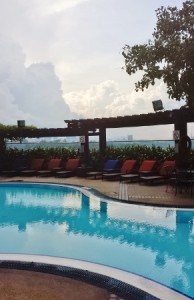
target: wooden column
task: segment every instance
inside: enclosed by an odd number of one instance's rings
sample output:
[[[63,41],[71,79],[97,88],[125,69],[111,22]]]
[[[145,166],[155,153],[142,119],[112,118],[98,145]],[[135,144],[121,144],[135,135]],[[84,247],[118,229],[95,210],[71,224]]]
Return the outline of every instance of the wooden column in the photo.
[[[85,134],[85,138],[84,153],[84,164],[87,166],[89,163],[89,138],[88,134],[89,133]]]
[[[189,167],[189,162],[190,150],[188,149],[187,138],[187,123],[183,116],[181,116],[181,112],[180,111],[176,114],[175,121],[175,126],[174,128],[180,132],[180,140],[175,142],[176,156],[176,167],[181,169]]]
[[[106,149],[106,128],[99,128],[99,150],[102,151],[105,149]]]
[[[0,135],[0,153],[4,153],[6,149],[6,145],[4,136]]]
[[[1,135],[0,133],[0,168],[4,169],[3,168],[5,161],[5,156],[6,146],[5,139],[4,135]]]
[[[84,137],[83,141],[81,137],[81,149],[80,153],[81,159],[81,164],[85,165],[86,167],[89,163],[89,138],[88,133],[89,132],[85,133],[83,137]]]

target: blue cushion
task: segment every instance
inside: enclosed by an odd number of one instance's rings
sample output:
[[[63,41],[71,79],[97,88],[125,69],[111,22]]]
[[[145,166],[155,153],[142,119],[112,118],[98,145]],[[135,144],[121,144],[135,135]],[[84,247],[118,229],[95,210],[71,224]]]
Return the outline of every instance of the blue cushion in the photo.
[[[107,160],[105,163],[104,168],[103,166],[103,171],[110,169],[117,169],[119,165],[119,160]]]

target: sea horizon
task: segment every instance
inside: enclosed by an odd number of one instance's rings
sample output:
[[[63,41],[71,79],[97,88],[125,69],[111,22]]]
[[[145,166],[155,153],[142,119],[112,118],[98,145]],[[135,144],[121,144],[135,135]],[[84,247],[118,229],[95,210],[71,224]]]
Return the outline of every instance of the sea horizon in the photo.
[[[5,147],[14,149],[14,148],[26,150],[36,148],[56,148],[60,147],[78,149],[80,148],[80,142],[76,141],[68,142],[49,141],[45,141],[41,140],[43,141],[37,142],[7,142]],[[162,139],[158,140],[138,139],[140,140],[133,140],[129,141],[125,140],[107,140],[107,146],[114,147],[124,147],[132,145],[143,145],[151,147],[153,146],[158,147],[165,149],[169,147],[174,147],[175,143],[175,141],[171,139],[165,139],[167,140]],[[99,142],[97,141],[91,141],[90,140],[89,145],[90,150],[93,149],[99,149]],[[192,149],[194,149],[194,139],[190,141],[192,141]]]

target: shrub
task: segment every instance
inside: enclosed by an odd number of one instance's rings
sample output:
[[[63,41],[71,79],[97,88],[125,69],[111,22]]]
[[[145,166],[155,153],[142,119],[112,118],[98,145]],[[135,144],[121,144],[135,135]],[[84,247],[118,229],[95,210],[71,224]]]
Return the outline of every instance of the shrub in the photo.
[[[88,164],[93,161],[97,161],[103,163],[108,159],[118,159],[122,162],[126,159],[136,159],[140,163],[145,159],[156,159],[159,163],[166,159],[170,160],[175,158],[175,152],[174,148],[169,146],[168,148],[164,149],[160,147],[153,146],[151,147],[143,145],[129,145],[131,146],[119,147],[115,147],[111,146],[100,152],[99,150],[94,149],[90,151],[90,158]],[[39,157],[43,158],[48,159],[56,157],[64,159],[77,157],[79,154],[77,149],[71,148],[52,147],[48,148],[43,148],[40,147],[32,149],[24,150],[19,150],[16,148],[12,149],[10,148],[6,149],[5,154],[3,161],[4,161],[4,166],[1,162],[1,168],[9,165],[14,161],[16,157],[20,157],[23,156],[30,160],[35,157]],[[191,153],[190,160],[194,162],[194,152],[192,149]]]

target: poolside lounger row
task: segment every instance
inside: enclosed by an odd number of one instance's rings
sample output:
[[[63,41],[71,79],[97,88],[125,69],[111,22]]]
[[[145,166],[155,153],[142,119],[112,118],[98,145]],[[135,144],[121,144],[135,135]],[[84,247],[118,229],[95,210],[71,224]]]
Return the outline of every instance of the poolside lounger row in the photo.
[[[175,169],[175,161],[174,161],[167,160],[162,163],[157,171],[151,175],[147,176],[140,175],[140,181],[150,183],[158,182],[159,181],[163,181],[169,178]]]
[[[102,178],[103,174],[107,174],[112,173],[119,172],[120,161],[116,159],[114,160],[107,160],[104,165],[102,169],[102,170],[91,171],[86,173],[86,177],[91,177],[91,176],[95,178],[95,179],[100,178]]]
[[[109,180],[132,181],[138,181],[146,183],[153,183],[157,181],[165,180],[173,171],[175,167],[175,161],[171,161],[167,160],[160,165],[160,168],[156,168],[157,164],[157,160],[144,160],[138,168],[137,160],[132,159],[128,159],[123,162],[122,166],[120,166],[120,161],[116,159],[111,160],[107,160],[101,170],[94,170],[84,173],[85,178],[92,177],[95,179],[99,178]],[[47,176],[66,177],[78,175],[78,170],[82,169],[85,170],[93,168],[80,167],[81,162],[80,158],[69,158],[64,165],[62,159],[58,158],[52,158],[46,163],[45,159],[41,158],[35,158],[31,160],[29,167],[27,165],[25,159],[16,159],[15,166],[12,170],[2,172],[1,174],[7,176],[13,176],[17,175],[26,176]]]
[[[137,160],[125,160],[120,170],[118,171],[120,172],[111,172],[103,173],[102,175],[102,179],[118,179],[121,177],[119,176],[125,175],[131,172],[135,171],[135,167],[137,163]]]
[[[85,175],[88,177],[89,176],[93,176],[96,180],[97,176],[99,178],[110,180],[134,180],[138,178],[140,174],[148,175],[152,174],[153,169],[157,163],[156,160],[144,160],[142,164],[141,164],[139,168],[137,168],[137,160],[132,159],[128,159],[123,162],[123,163],[120,169],[118,169],[119,161],[117,160],[108,160],[105,164],[102,170],[103,171],[99,171],[95,172],[96,171],[89,172]]]
[[[120,172],[114,171],[116,172],[103,172],[101,173],[102,179],[113,180],[127,181],[128,182],[137,181],[147,183],[153,183],[161,181],[164,181],[170,177],[175,168],[175,161],[173,160],[167,160],[162,163],[158,166],[157,161],[155,160],[144,160],[141,164],[137,170],[137,161],[135,160],[125,160],[120,170]],[[95,172],[89,172],[90,175],[95,175]],[[100,175],[99,171],[96,175]]]
[[[1,171],[1,175],[8,176],[15,176],[19,175],[22,170],[26,169],[27,165],[27,159],[23,157],[18,157],[13,161],[12,165],[10,162],[10,166],[7,166],[7,169]]]
[[[120,177],[121,180],[126,180],[131,181],[138,180],[141,175],[147,176],[152,174],[153,171],[157,163],[157,161],[155,160],[144,160],[141,164],[137,172],[135,173],[126,174],[122,174]]]
[[[24,176],[49,176],[66,177],[76,175],[76,171],[77,169],[80,165],[80,158],[76,158],[68,159],[64,165],[62,159],[57,158],[53,158],[46,162],[44,158],[35,158],[31,160],[29,166],[25,160],[25,165],[21,159],[19,164],[19,159],[16,159],[17,163],[17,168],[14,166],[16,166],[16,162],[14,162],[13,167],[11,170],[6,170],[1,172],[1,175],[8,176],[17,176],[15,175]]]

